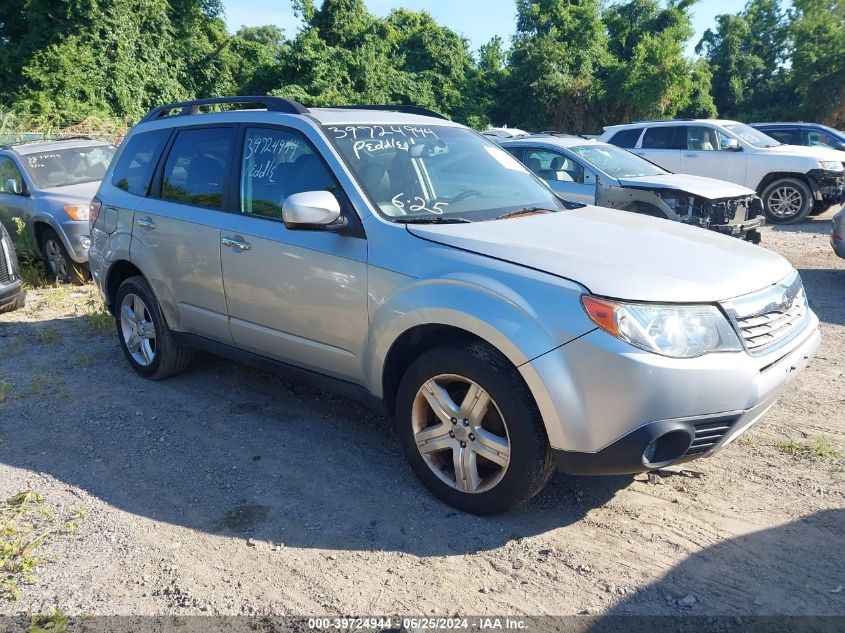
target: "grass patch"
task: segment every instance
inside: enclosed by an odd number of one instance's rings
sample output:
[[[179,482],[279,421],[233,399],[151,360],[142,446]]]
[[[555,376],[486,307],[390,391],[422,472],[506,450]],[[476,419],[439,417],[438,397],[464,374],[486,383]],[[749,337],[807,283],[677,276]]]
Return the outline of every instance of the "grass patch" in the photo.
[[[51,344],[57,341],[61,337],[57,329],[49,327],[38,327],[33,329],[36,339],[43,344]]]
[[[22,336],[14,336],[16,337],[6,338],[4,346],[3,344],[2,356],[14,356],[20,354],[25,350],[27,343],[27,339]]]
[[[63,379],[57,375],[49,373],[42,373],[33,377],[30,383],[30,390],[33,395],[44,395],[51,394],[60,398],[66,398],[70,396],[65,388]]]
[[[0,402],[4,402],[11,397],[13,390],[12,385],[6,381],[0,380]]]
[[[51,513],[44,505],[45,498],[39,493],[29,490],[18,494],[5,501],[0,508],[0,597],[9,600],[16,600],[20,598],[20,586],[34,581],[34,571],[38,561],[35,555],[36,551],[52,531],[50,527]]]
[[[84,326],[86,331],[93,334],[110,335],[113,333],[115,326],[115,318],[102,301],[98,301],[94,299],[90,299],[86,304],[88,310],[84,315]]]
[[[37,256],[36,251],[23,220],[19,218],[12,218],[16,226],[15,247],[20,267],[21,276],[25,289],[37,289],[46,287],[50,285],[50,281],[46,264]]]
[[[26,633],[66,633],[69,619],[69,616],[56,606],[52,613],[46,614],[38,614],[31,617],[30,623]]]
[[[799,459],[824,462],[834,466],[841,465],[845,459],[842,449],[825,435],[822,435],[813,439],[801,440],[790,439],[781,441],[775,443],[775,447],[782,452]]]

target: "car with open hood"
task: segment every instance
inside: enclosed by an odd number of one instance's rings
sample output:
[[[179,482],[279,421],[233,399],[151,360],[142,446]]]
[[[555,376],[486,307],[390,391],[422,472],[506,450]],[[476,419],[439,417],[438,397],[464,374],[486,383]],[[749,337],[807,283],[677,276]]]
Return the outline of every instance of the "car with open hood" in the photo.
[[[823,147],[804,147],[785,144],[748,125],[736,121],[709,119],[680,119],[647,121],[608,126],[598,139],[629,150],[671,171],[725,180],[749,187],[761,197],[767,219],[771,223],[787,224],[802,221],[817,207],[845,202],[845,152]]]
[[[818,320],[808,305],[799,274],[785,259],[765,249],[711,231],[628,212],[566,202],[504,149],[476,132],[415,105],[309,108],[279,97],[230,97],[163,105],[152,110],[126,137],[91,206],[91,275],[115,317],[115,331],[126,360],[139,375],[156,381],[185,370],[198,348],[329,386],[393,415],[400,444],[415,474],[435,495],[462,510],[485,515],[505,511],[539,493],[554,472],[600,474],[640,472],[711,455],[737,439],[767,411],[811,359],[819,344]],[[319,432],[303,428],[315,440],[314,460],[327,459],[319,450]]]
[[[699,176],[672,173],[649,161],[614,145],[579,136],[545,133],[498,141],[500,145],[529,168],[562,197],[582,203],[626,210],[706,228],[756,243],[761,242],[759,229],[765,222],[761,201],[753,190],[737,184]]]

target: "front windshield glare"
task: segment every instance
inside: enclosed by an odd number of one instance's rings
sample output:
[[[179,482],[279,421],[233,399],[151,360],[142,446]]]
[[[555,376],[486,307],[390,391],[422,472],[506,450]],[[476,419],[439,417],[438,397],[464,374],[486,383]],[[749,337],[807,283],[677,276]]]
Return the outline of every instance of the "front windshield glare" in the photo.
[[[752,127],[744,124],[729,124],[724,127],[743,140],[755,147],[760,148],[764,148],[773,147],[781,145],[779,141]]]
[[[613,145],[605,144],[593,144],[573,147],[572,151],[603,172],[615,178],[624,178],[661,175],[669,173],[657,166],[628,151]]]
[[[27,170],[37,187],[42,188],[62,187],[71,185],[98,181],[103,178],[116,150],[112,145],[101,146],[60,149],[42,153],[26,155],[22,158]]]
[[[326,126],[324,130],[337,147],[354,175],[382,216],[389,220],[401,221],[418,218],[440,218],[444,220],[490,220],[524,209],[546,209],[554,211],[565,208],[551,190],[539,181],[517,160],[496,145],[468,129],[443,126],[385,125]]]

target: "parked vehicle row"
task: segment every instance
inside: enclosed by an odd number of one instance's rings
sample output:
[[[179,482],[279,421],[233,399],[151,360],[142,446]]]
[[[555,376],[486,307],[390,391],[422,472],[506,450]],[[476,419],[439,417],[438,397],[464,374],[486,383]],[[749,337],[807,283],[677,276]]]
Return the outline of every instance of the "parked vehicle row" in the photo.
[[[815,208],[820,211],[845,201],[845,152],[827,148],[786,145],[755,128],[735,121],[702,119],[647,121],[606,127],[599,139],[627,149],[671,171],[716,178],[744,185],[756,191],[762,200],[767,218],[771,223],[793,223],[806,218]]]
[[[672,173],[632,153],[613,145],[577,136],[554,134],[536,134],[500,141],[500,145],[513,155],[547,183],[556,192],[567,199],[588,204],[621,209],[702,227],[758,243],[760,239],[759,229],[765,222],[761,202],[753,190],[743,186],[710,178]]]
[[[90,208],[90,259],[93,278],[115,316],[117,335],[128,363],[142,376],[159,380],[185,370],[196,348],[319,381],[394,414],[397,436],[414,472],[436,496],[463,510],[484,515],[504,511],[539,492],[554,470],[584,474],[639,472],[710,455],[727,446],[758,420],[807,364],[819,345],[818,320],[807,304],[800,276],[785,259],[765,249],[694,226],[565,200],[507,151],[471,130],[416,107],[307,108],[287,99],[235,97],[164,105],[151,111],[129,134],[108,169]],[[682,185],[668,173],[626,177],[608,168],[597,177],[672,208],[651,178]],[[577,142],[589,150],[571,160],[592,172],[608,146]],[[540,162],[539,171],[568,172],[566,163]],[[734,201],[751,195],[739,187],[715,198]],[[691,211],[719,225],[703,201]],[[252,108],[209,113],[203,109],[223,104]],[[641,193],[633,184],[637,177],[650,179]],[[687,182],[684,193],[706,199]],[[594,196],[621,195],[596,189]]]

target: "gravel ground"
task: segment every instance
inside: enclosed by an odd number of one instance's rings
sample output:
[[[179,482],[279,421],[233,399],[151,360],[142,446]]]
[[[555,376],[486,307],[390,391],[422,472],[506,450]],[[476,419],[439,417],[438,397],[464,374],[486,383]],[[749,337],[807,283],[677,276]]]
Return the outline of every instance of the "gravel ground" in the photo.
[[[0,377],[12,390],[0,404],[0,498],[31,488],[41,493],[55,518],[77,517],[78,530],[57,530],[40,549],[35,574],[17,601],[0,601],[0,615],[45,612],[56,606],[71,614],[278,614],[711,614],[845,614],[845,477],[841,462],[792,455],[783,442],[795,440],[794,448],[823,435],[841,449],[845,444],[845,263],[832,254],[827,237],[830,213],[795,227],[764,229],[764,245],[786,256],[802,273],[810,300],[822,321],[823,342],[817,358],[771,411],[738,442],[715,457],[691,463],[687,475],[586,478],[557,476],[546,491],[524,508],[501,517],[481,518],[460,514],[431,497],[413,477],[399,451],[390,422],[342,398],[210,356],[199,356],[186,374],[160,383],[144,382],[125,363],[112,331],[98,332],[91,311],[97,294],[91,287],[31,291],[28,309],[0,317]]]

